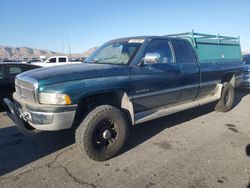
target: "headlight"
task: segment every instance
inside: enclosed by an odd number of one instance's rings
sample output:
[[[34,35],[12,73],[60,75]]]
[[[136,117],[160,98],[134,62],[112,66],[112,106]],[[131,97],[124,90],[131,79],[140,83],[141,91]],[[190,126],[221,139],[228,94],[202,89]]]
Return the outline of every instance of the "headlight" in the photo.
[[[68,105],[71,104],[71,100],[69,96],[65,94],[55,93],[39,93],[39,102],[42,104],[64,104]]]

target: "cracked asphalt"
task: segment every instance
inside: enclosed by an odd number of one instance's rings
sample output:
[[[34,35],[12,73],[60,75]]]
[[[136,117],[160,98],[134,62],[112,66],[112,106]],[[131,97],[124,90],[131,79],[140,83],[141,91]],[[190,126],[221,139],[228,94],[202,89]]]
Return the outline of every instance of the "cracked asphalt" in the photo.
[[[229,187],[235,188],[244,187],[250,187],[250,98],[249,91],[243,90],[239,90],[236,94],[235,108],[227,113],[221,113],[213,111],[213,105],[208,105],[196,108],[138,125],[130,129],[130,134],[128,143],[122,154],[106,162],[96,162],[89,159],[79,151],[74,142],[74,133],[72,130],[53,132],[44,132],[32,137],[26,137],[20,134],[9,118],[2,111],[0,114],[0,187],[93,187],[175,187],[186,188]]]

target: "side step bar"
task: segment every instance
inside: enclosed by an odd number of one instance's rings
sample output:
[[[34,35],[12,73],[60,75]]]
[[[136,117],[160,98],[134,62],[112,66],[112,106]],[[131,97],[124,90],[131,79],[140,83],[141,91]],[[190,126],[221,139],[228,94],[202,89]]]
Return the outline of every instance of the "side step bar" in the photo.
[[[135,114],[135,124],[137,124],[141,123],[155,119],[168,115],[172,114],[185,110],[195,107],[201,106],[218,100],[221,98],[222,84],[217,84],[216,89],[215,88],[216,93],[212,96],[195,101],[193,101],[186,103],[174,106],[168,107],[168,106],[157,109],[141,112]]]

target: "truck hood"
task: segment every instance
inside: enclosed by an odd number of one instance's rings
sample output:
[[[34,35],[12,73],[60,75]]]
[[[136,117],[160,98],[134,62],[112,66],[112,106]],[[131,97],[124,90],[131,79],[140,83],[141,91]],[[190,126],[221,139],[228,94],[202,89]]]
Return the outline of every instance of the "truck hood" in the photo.
[[[26,77],[32,78],[38,81],[40,86],[45,85],[53,84],[57,83],[70,81],[75,80],[80,80],[98,77],[109,77],[116,76],[129,75],[130,73],[130,67],[128,66],[121,65],[99,64],[70,64],[72,65],[67,65],[59,66],[44,68],[35,69],[30,71],[25,72],[19,75],[21,77],[19,78]]]

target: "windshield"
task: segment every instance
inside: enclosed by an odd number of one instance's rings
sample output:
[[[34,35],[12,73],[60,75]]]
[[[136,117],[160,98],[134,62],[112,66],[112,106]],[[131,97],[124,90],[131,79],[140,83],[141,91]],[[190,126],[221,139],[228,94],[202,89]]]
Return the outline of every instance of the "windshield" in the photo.
[[[94,53],[89,57],[87,58],[85,62],[88,63],[94,63],[113,64],[121,64],[128,65],[132,58],[138,50],[141,45],[141,42],[134,42],[131,40],[127,41],[121,41],[105,44],[102,46]]]

